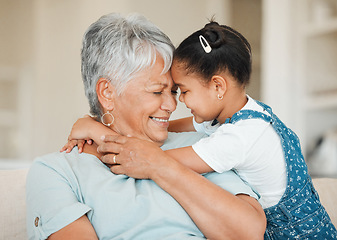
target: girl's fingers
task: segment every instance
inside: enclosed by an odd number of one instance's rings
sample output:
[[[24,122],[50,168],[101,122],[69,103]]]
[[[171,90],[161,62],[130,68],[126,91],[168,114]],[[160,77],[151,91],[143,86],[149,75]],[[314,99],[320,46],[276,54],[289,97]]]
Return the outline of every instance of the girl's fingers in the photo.
[[[67,153],[70,147],[72,150],[71,146],[71,142],[69,139],[68,142],[62,147],[60,151],[62,152],[66,151]]]
[[[62,152],[66,150],[67,148],[67,144],[65,144],[60,150],[60,152]]]
[[[83,151],[83,147],[85,143],[85,140],[78,140],[77,143],[79,153],[82,153]]]
[[[68,146],[66,152],[66,153],[70,153],[75,146],[77,145],[78,141],[79,140],[72,140],[68,141]]]

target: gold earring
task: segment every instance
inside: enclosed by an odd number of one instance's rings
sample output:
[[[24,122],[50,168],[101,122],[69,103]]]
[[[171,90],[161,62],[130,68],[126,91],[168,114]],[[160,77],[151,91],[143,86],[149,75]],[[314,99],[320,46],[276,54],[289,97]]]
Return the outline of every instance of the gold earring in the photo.
[[[223,94],[221,97],[220,94],[218,94],[217,97],[220,101],[221,100],[223,99]]]
[[[104,125],[109,127],[113,124],[114,120],[114,116],[108,111],[101,116],[101,121],[103,125],[104,123]],[[110,115],[111,119],[112,118],[110,123],[106,123],[104,120],[104,118],[106,115]]]

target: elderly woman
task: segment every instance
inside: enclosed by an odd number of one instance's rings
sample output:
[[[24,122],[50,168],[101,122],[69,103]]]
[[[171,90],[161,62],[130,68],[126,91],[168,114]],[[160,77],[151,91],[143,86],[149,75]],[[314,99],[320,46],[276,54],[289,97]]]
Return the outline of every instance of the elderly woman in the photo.
[[[137,170],[132,177],[113,174],[108,167],[101,162],[102,153],[98,152],[95,144],[85,146],[82,154],[75,150],[70,153],[53,153],[36,159],[31,167],[27,180],[27,227],[29,239],[202,239],[263,239],[266,218],[254,192],[234,172],[227,172],[222,174],[210,173],[203,176],[192,171],[172,159],[160,157],[154,166],[141,166],[138,172],[144,180],[137,180]],[[108,14],[92,24],[84,35],[82,53],[82,72],[86,95],[89,100],[91,113],[117,133],[147,140],[165,150],[190,145],[203,137],[196,133],[172,134],[168,135],[168,119],[176,107],[176,90],[169,72],[172,60],[173,45],[167,36],[154,25],[142,17],[134,14],[125,19],[117,14]]]

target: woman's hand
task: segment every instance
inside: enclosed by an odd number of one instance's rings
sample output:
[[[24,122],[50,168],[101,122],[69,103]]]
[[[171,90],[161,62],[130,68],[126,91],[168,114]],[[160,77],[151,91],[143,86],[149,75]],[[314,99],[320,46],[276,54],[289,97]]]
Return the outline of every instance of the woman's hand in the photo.
[[[104,143],[99,146],[97,150],[101,153],[105,154],[101,160],[106,164],[111,165],[110,169],[113,173],[118,174],[124,174],[130,177],[141,179],[152,179],[152,175],[158,170],[163,167],[165,161],[174,161],[165,154],[155,143],[148,141],[135,138],[116,135],[115,136],[107,135],[104,140]]]

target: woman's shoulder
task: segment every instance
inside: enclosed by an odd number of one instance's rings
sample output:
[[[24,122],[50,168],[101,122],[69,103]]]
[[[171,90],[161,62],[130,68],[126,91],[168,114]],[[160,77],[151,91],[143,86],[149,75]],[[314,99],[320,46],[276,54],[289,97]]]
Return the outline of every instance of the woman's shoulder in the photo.
[[[55,152],[43,155],[35,158],[29,170],[28,177],[35,175],[40,175],[50,172],[56,173],[59,175],[67,175],[70,173],[75,171],[83,166],[88,165],[89,161],[98,164],[102,164],[97,157],[90,154],[83,153],[79,153],[76,146],[70,153],[62,152]]]
[[[40,156],[36,157],[32,165],[33,166],[40,164],[42,164],[48,166],[56,166],[61,165],[67,162],[69,163],[76,160],[77,159],[84,159],[89,157],[90,159],[90,154],[82,154],[78,153],[78,148],[74,147],[70,153],[62,152],[54,152],[50,153]]]

